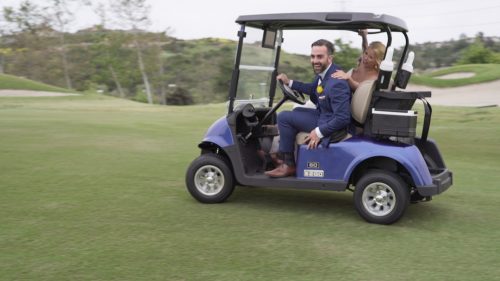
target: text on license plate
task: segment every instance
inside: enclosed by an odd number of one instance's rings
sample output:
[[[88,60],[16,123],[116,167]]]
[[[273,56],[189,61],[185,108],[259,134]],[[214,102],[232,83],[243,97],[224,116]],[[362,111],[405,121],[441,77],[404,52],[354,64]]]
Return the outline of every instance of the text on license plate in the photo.
[[[304,177],[324,177],[324,171],[322,170],[304,170]]]

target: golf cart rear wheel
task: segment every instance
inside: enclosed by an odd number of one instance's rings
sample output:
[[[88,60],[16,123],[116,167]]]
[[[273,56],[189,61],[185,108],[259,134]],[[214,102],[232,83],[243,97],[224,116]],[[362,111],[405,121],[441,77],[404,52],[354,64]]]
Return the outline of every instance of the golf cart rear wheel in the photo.
[[[234,182],[232,173],[225,160],[220,156],[216,154],[203,154],[193,161],[189,167],[186,174],[186,185],[188,190],[193,197],[200,202],[205,203],[220,203],[225,201],[232,193],[234,189]]]
[[[368,222],[380,224],[392,224],[401,218],[405,211],[409,203],[410,193],[410,189],[400,176],[394,173],[381,170],[372,170],[363,175],[356,184],[354,194],[354,202],[358,213]]]

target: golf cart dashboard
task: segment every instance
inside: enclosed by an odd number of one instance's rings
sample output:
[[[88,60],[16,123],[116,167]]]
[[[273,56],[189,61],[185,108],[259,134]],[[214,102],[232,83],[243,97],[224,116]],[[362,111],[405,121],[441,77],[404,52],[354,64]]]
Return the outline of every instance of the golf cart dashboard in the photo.
[[[228,123],[234,128],[236,135],[247,139],[268,136],[274,136],[278,135],[276,127],[276,115],[274,112],[269,118],[265,118],[271,109],[268,107],[255,107],[250,103],[239,105],[234,112],[228,115]],[[265,123],[262,123],[263,119]]]

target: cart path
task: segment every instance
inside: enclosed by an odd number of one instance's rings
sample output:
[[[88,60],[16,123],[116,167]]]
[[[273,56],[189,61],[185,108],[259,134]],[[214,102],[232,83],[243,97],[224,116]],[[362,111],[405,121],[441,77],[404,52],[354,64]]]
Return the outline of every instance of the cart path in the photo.
[[[406,91],[432,91],[432,97],[427,99],[431,105],[462,106],[480,107],[489,106],[500,106],[500,80],[496,80],[496,81],[484,83],[451,88],[433,88],[425,86],[409,84]]]
[[[73,93],[67,93],[53,92],[43,91],[21,90],[16,90],[6,89],[4,90],[0,90],[0,97],[45,97],[66,96],[78,96],[81,94]]]

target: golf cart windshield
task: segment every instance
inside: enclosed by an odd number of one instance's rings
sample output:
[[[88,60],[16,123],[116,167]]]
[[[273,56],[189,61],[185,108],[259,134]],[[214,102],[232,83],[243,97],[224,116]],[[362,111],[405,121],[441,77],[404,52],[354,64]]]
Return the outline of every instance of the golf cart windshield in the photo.
[[[239,67],[239,81],[237,90],[237,94],[235,106],[242,104],[251,103],[256,107],[267,107],[269,103],[269,91],[272,75],[275,70],[274,63],[277,52],[273,45],[277,43],[273,35],[267,42],[269,45],[262,47],[262,41],[263,31],[259,29],[251,28],[246,30],[246,38],[247,42],[242,49],[241,55],[241,59]]]

